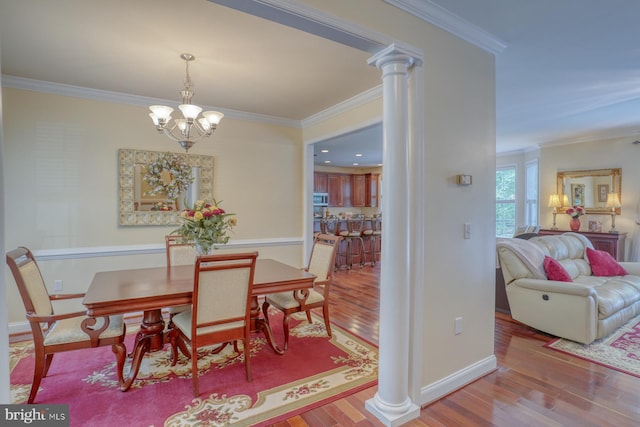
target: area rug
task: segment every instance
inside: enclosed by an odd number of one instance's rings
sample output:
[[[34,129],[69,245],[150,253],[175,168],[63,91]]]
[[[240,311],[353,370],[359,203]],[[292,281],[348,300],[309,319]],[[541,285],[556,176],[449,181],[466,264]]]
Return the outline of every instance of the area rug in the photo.
[[[590,361],[640,378],[640,315],[632,319],[609,336],[595,341],[590,344],[586,345],[560,338],[555,339],[545,344],[546,347]]]
[[[170,367],[170,348],[145,356],[139,375],[128,392],[118,391],[115,373],[115,359],[110,346],[55,354],[48,376],[42,380],[35,404],[68,404],[71,426],[234,426],[265,426],[374,385],[377,381],[378,354],[375,346],[332,324],[333,337],[328,339],[322,320],[314,315],[310,325],[304,316],[291,318],[289,347],[283,356],[278,355],[270,348],[261,334],[253,335],[250,349],[253,381],[246,381],[243,357],[233,351],[233,345],[216,354],[208,347],[199,350],[200,396],[194,399],[189,361],[181,354],[176,366]],[[25,403],[29,393],[33,372],[33,346],[31,341],[11,344],[10,353],[12,403]],[[281,314],[276,310],[270,318],[277,344],[283,342]],[[132,348],[134,331],[128,325],[127,350]]]

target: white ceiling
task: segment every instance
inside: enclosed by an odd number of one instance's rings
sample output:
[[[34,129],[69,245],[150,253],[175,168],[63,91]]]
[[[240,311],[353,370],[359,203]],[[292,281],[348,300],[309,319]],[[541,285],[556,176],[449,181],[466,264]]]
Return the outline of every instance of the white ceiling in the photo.
[[[185,65],[178,55],[188,51],[197,57],[189,68],[195,87],[194,103],[221,110],[230,116],[243,111],[295,124],[381,84],[378,70],[365,64],[370,54],[204,0],[56,0],[0,0],[0,34],[3,75],[155,98],[178,103]],[[639,0],[534,0],[414,0],[418,5],[442,5],[458,19],[470,23],[503,41],[507,48],[496,54],[497,118],[497,152],[503,152],[563,141],[580,141],[612,136],[632,136],[640,134],[640,28],[636,20],[640,14]],[[380,126],[367,129],[362,139],[350,134],[349,144],[362,144],[340,155],[332,164],[352,164],[354,151],[368,152],[365,165],[378,164],[381,158]],[[345,146],[344,139],[334,144],[334,153]]]

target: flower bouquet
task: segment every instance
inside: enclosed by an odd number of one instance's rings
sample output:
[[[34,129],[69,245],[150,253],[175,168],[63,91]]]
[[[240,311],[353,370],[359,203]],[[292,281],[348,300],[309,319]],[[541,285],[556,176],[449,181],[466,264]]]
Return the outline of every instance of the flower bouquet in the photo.
[[[220,207],[220,203],[214,199],[211,203],[206,202],[202,200],[198,200],[193,207],[185,209],[180,213],[181,226],[170,234],[179,234],[185,241],[194,242],[197,250],[199,254],[207,254],[216,244],[226,244],[229,239],[227,232],[237,225],[237,219],[231,213],[227,213],[224,209]]]
[[[573,218],[577,218],[580,216],[584,215],[587,211],[581,206],[574,206],[569,208],[564,212]]]

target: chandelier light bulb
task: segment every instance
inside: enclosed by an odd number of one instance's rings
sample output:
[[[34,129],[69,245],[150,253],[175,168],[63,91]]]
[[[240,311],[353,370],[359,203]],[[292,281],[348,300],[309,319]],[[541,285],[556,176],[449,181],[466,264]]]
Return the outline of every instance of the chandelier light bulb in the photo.
[[[167,121],[171,119],[171,114],[174,110],[173,108],[166,106],[159,105],[155,105],[149,107],[155,117],[160,120],[164,120]]]
[[[189,62],[195,60],[195,55],[184,53],[179,56],[186,62],[186,75],[184,81],[184,88],[180,91],[182,98],[182,104],[178,106],[184,118],[178,118],[172,121],[171,116],[174,109],[168,106],[156,105],[150,106],[151,113],[149,115],[158,131],[164,134],[171,139],[178,142],[186,151],[200,139],[211,135],[225,114],[215,111],[206,111],[202,113],[203,108],[191,103],[191,99],[194,94],[192,90],[193,85],[189,73]]]
[[[221,120],[224,116],[224,114],[220,112],[214,111],[207,111],[203,113],[203,116],[207,122],[212,125],[217,126]]]
[[[202,108],[198,106],[191,104],[181,104],[183,105],[179,105],[179,108],[185,118],[188,119],[195,120],[198,116],[202,110]]]

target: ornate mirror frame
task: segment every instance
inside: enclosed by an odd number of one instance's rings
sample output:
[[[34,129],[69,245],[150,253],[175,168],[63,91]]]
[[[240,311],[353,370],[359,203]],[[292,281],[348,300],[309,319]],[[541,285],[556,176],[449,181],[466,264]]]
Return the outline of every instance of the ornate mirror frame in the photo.
[[[118,153],[119,161],[119,224],[128,226],[133,225],[179,225],[179,211],[140,211],[135,209],[135,185],[136,165],[149,165],[168,153],[152,151],[129,149],[120,149]],[[213,156],[197,155],[178,153],[169,153],[179,156],[193,168],[197,182],[194,186],[197,199],[213,200]]]
[[[563,211],[574,204],[572,202],[574,196],[573,191],[577,192],[579,197],[583,198],[581,205],[583,205],[587,214],[602,214],[606,215],[611,214],[611,208],[606,208],[606,194],[609,192],[616,192],[620,201],[622,201],[621,192],[621,168],[614,168],[612,169],[584,170],[574,171],[565,171],[557,173],[557,193],[565,206],[563,195],[567,195],[569,205],[562,208]],[[620,216],[621,208],[616,208],[616,214]]]

